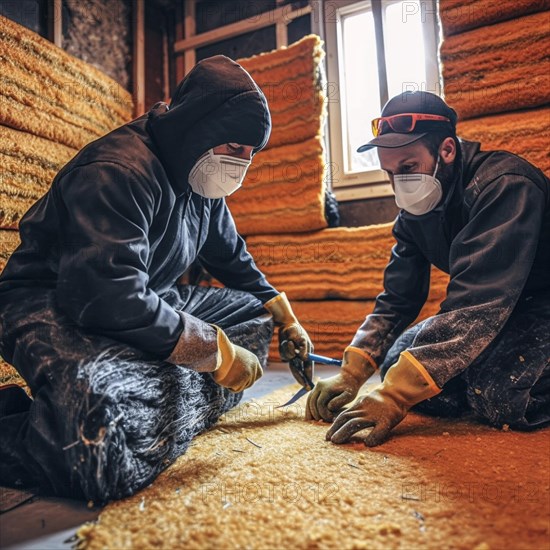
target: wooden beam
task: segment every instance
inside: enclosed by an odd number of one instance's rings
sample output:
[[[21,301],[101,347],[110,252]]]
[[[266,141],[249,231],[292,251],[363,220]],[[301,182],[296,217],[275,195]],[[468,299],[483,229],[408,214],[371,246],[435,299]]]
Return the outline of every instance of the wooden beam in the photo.
[[[288,45],[288,34],[287,27],[286,23],[282,22],[276,22],[276,48],[280,48]]]
[[[170,83],[169,48],[168,33],[167,33],[166,24],[163,29],[162,35],[163,61],[163,91],[164,101],[169,102],[170,98]]]
[[[185,0],[181,0],[176,4],[175,13],[175,36],[174,38],[176,42],[184,39],[185,37],[184,23],[185,5]],[[175,69],[175,84],[176,86],[185,75],[184,55],[174,55],[173,57]]]
[[[182,43],[194,37],[196,33],[196,0],[185,0],[185,21],[184,25],[185,31],[185,37]],[[184,50],[184,77],[193,68],[196,63],[196,53],[194,48]]]
[[[63,44],[62,21],[62,0],[50,0],[48,8],[49,18],[49,32],[50,40],[57,46],[61,48]]]
[[[372,0],[372,11],[374,20],[375,34],[379,80],[379,87],[381,102],[381,107],[387,102],[389,98],[386,62],[383,24],[382,1],[380,0]]]
[[[145,7],[144,0],[134,0],[133,5],[133,89],[134,111],[135,118],[141,116],[145,111]]]
[[[252,19],[247,19],[223,26],[223,27],[192,36],[186,35],[185,39],[176,41],[174,45],[174,51],[176,54],[181,52],[210,44],[225,39],[249,32],[281,23],[287,24],[289,21],[310,13],[312,9],[310,5],[296,10],[292,10],[290,5],[286,5],[270,11],[262,13]]]

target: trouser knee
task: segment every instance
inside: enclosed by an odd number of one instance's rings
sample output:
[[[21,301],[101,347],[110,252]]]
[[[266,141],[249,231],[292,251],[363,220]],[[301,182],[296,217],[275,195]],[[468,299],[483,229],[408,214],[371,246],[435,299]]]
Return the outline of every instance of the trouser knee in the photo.
[[[500,428],[506,425],[510,427],[517,428],[527,427],[525,423],[524,416],[527,403],[525,399],[516,399],[503,389],[494,386],[482,388],[473,386],[469,386],[467,390],[467,398],[469,406],[474,412],[486,420],[490,424]]]

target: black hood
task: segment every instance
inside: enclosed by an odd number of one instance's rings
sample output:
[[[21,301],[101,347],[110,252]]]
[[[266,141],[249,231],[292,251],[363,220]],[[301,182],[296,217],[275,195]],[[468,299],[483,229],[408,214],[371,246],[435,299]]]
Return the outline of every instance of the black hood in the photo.
[[[266,99],[263,93],[245,69],[227,57],[220,55],[200,61],[180,83],[172,96],[170,107],[163,103],[159,103],[149,111],[147,128],[154,142],[161,160],[176,191],[180,194],[187,191],[189,173],[198,158],[212,147],[231,142],[254,146],[253,154],[265,147],[271,133],[271,119]]]

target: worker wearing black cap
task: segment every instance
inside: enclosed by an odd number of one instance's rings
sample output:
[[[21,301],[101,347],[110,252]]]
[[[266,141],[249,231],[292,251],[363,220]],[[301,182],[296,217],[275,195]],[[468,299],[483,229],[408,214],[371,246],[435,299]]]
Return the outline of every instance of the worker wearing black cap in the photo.
[[[243,392],[261,376],[275,324],[278,328],[281,354],[295,374],[307,369],[311,342],[295,316],[284,293],[279,293],[258,269],[237,229],[224,198],[239,188],[255,153],[267,144],[272,122],[265,95],[242,66],[224,56],[215,56],[199,62],[177,86],[169,106],[160,102],[144,115],[86,146],[56,176],[49,191],[25,214],[20,223],[21,244],[11,256],[0,278],[0,354],[19,371],[33,394],[32,402],[19,387],[0,387],[0,485],[29,485],[45,492],[100,502],[129,496],[150,482],[189,447],[190,441],[240,401]],[[180,278],[195,260],[225,285],[225,289],[179,284]]]
[[[502,151],[481,151],[480,144],[456,138],[457,113],[440,98],[429,92],[405,92],[388,101],[380,117],[372,121],[374,139],[357,149],[360,153],[376,146],[382,168],[388,173],[400,211],[392,228],[396,242],[384,274],[384,291],[378,296],[373,313],[368,315],[344,353],[343,367],[337,376],[318,382],[308,399],[306,418],[333,422],[326,439],[342,444],[363,428],[374,427],[365,442],[370,446],[380,445],[411,408],[440,416],[456,416],[466,411],[472,411],[493,425],[527,430],[550,424],[550,182],[542,172],[518,156]],[[451,275],[446,297],[437,314],[406,330],[420,311],[428,295],[431,264]],[[354,400],[362,384],[379,368],[383,383],[344,411],[344,406]]]

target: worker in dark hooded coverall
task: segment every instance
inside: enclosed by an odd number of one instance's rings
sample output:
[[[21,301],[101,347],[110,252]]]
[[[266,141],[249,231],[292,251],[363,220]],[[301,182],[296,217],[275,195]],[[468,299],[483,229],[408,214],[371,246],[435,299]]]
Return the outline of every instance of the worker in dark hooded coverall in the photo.
[[[23,483],[41,487],[43,491],[101,502],[127,496],[149,483],[184,451],[192,438],[210,426],[240,399],[243,391],[261,375],[274,325],[278,325],[282,356],[298,366],[311,350],[311,341],[297,321],[284,294],[279,294],[258,270],[237,230],[224,198],[240,186],[253,155],[266,145],[272,124],[265,96],[242,66],[221,55],[200,62],[179,85],[169,106],[160,102],[145,115],[88,145],[58,173],[49,191],[25,214],[20,223],[21,244],[11,257],[0,279],[1,328],[0,353],[26,379],[34,399],[30,401],[18,386],[0,390],[0,484]],[[226,285],[224,289],[176,285],[178,280],[197,257],[204,268]]]
[[[334,422],[325,437],[335,443],[344,443],[363,428],[373,427],[364,442],[369,446],[380,445],[411,408],[439,416],[457,416],[469,410],[494,426],[531,429],[550,424],[550,190],[548,177],[524,159],[504,151],[481,151],[479,143],[459,140],[456,135],[456,112],[437,96],[427,92],[406,92],[391,99],[383,109],[381,117],[373,121],[374,139],[357,150],[361,152],[377,146],[381,167],[388,172],[400,211],[392,228],[396,242],[384,275],[384,291],[378,296],[373,313],[368,315],[344,353],[342,370],[337,376],[318,382],[308,398],[306,418]],[[406,330],[418,315],[428,295],[431,264],[450,275],[450,283],[439,313]],[[365,381],[379,368],[383,383],[345,410]]]

